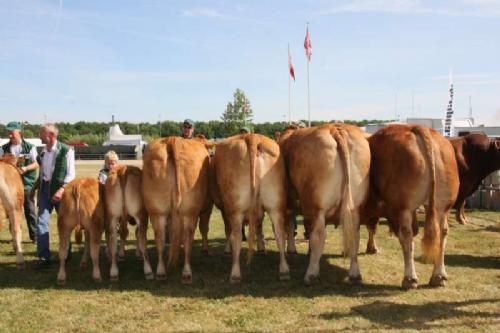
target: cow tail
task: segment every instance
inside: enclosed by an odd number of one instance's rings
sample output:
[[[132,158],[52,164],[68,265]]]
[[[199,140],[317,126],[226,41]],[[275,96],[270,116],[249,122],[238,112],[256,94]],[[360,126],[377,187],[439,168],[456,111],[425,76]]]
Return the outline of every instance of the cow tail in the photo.
[[[421,137],[425,148],[424,154],[426,158],[430,170],[431,182],[431,191],[428,205],[426,208],[426,217],[424,227],[424,234],[422,240],[422,252],[425,259],[433,263],[437,262],[440,254],[440,230],[436,212],[435,202],[436,194],[436,179],[435,156],[433,145],[430,133],[427,129],[417,126],[411,128],[414,133]]]
[[[247,264],[250,264],[253,255],[255,244],[256,231],[257,215],[257,199],[258,187],[256,174],[258,150],[259,150],[259,138],[255,135],[249,134],[245,136],[245,140],[248,149],[250,162],[250,178],[251,196],[252,200],[250,212],[249,217],[249,224],[247,241],[248,245],[248,251]]]
[[[176,193],[174,205],[174,209],[177,209],[179,207],[182,200],[181,183],[181,179],[180,175],[181,169],[181,161],[180,154],[181,148],[180,146],[181,142],[181,138],[174,138],[170,142],[169,146],[170,148],[170,154],[174,165],[175,181],[175,187]]]
[[[343,193],[340,210],[340,219],[343,231],[343,240],[344,254],[348,256],[353,255],[357,248],[356,243],[357,238],[356,233],[359,226],[355,224],[352,212],[353,208],[353,202],[351,186],[350,154],[347,141],[348,139],[348,134],[345,130],[332,127],[331,134],[337,143],[339,155],[344,174],[343,189]]]
[[[77,218],[77,225],[79,228],[79,229],[83,230],[83,227],[81,223],[80,201],[81,197],[81,193],[80,188],[81,184],[79,183],[77,184],[72,189],[72,194],[73,198],[75,201],[75,206]]]
[[[175,181],[175,189],[176,193],[173,204],[172,220],[170,224],[169,233],[169,238],[170,242],[169,253],[168,266],[176,265],[179,255],[184,232],[184,222],[179,213],[179,210],[182,199],[181,184],[181,159],[180,155],[181,149],[181,138],[173,138],[169,144],[171,156],[174,165]]]
[[[126,200],[126,194],[127,172],[127,168],[125,165],[124,168],[118,171],[116,175],[118,177],[120,185],[120,192],[122,199],[122,218],[124,222],[125,220],[125,226],[127,225],[128,217],[127,207]]]

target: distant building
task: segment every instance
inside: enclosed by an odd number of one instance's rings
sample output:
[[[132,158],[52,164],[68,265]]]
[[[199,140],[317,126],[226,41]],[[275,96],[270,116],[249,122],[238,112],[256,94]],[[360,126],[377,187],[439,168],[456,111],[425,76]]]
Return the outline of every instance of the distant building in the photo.
[[[142,154],[143,148],[146,144],[146,142],[142,140],[142,135],[138,134],[128,135],[123,134],[118,124],[113,124],[109,129],[108,136],[108,140],[103,143],[103,146],[135,146],[135,150],[137,158],[142,158]]]

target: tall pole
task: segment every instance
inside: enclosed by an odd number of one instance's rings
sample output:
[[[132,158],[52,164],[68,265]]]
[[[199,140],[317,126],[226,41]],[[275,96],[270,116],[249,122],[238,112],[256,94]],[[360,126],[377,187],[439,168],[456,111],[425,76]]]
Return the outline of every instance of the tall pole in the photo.
[[[309,59],[307,62],[307,86],[308,94],[307,98],[308,108],[308,127],[311,127],[310,107],[310,91],[309,74]]]
[[[288,75],[288,103],[288,123],[290,126],[291,122],[291,76],[289,72]],[[290,48],[288,43],[288,56],[290,60]],[[290,72],[290,67],[289,69]],[[288,65],[290,66],[290,64]]]

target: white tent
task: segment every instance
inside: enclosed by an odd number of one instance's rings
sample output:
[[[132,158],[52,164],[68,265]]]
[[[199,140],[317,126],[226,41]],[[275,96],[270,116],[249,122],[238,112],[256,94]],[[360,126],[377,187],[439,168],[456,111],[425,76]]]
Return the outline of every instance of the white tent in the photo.
[[[125,135],[121,130],[118,124],[113,124],[109,129],[108,140],[103,143],[103,146],[123,145],[126,146],[135,146],[135,151],[137,158],[142,158],[142,154],[143,148],[146,142],[142,140],[142,135],[138,134],[130,135]]]

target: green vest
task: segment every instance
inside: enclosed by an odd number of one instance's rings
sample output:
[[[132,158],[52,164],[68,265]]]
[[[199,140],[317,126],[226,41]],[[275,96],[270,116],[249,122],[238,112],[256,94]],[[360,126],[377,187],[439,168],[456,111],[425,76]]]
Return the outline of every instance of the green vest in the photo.
[[[56,191],[64,185],[64,179],[66,175],[67,171],[67,160],[66,156],[68,152],[71,148],[65,144],[64,144],[57,140],[56,146],[57,152],[55,159],[55,165],[50,182],[50,198],[54,195]],[[40,168],[42,168],[43,158],[43,154],[46,152],[42,152],[42,155],[39,160]],[[42,177],[40,177],[40,181],[43,181]]]
[[[34,146],[28,142],[22,139],[21,144],[21,153],[25,158],[23,163],[17,166],[21,167],[26,166],[31,164],[36,161],[31,160],[31,156],[29,155],[31,150]],[[37,173],[36,169],[25,172],[22,176],[25,191],[30,191],[33,186],[34,182],[36,181]],[[10,141],[2,146],[4,153],[11,153],[11,143]]]

